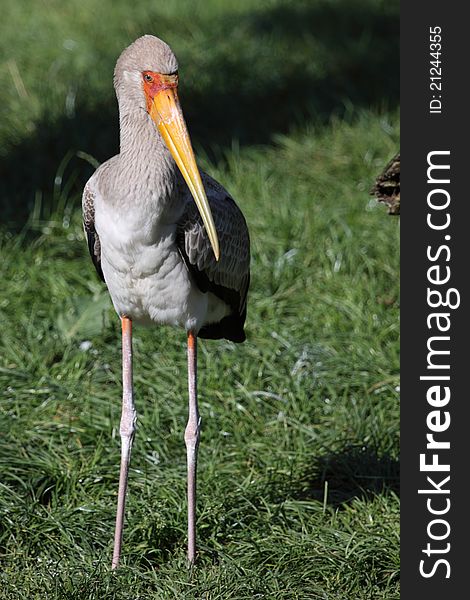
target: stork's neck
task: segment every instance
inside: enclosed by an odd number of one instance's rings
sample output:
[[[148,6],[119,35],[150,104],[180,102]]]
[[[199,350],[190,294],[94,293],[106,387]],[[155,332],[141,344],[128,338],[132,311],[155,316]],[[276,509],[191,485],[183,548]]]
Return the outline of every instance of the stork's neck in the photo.
[[[160,134],[146,111],[139,109],[138,111],[126,112],[120,110],[120,152],[119,167],[122,172],[122,176],[129,186],[137,191],[141,188],[145,198],[145,191],[151,191],[153,198],[158,198],[160,204],[170,200],[179,177],[179,173],[175,163]]]

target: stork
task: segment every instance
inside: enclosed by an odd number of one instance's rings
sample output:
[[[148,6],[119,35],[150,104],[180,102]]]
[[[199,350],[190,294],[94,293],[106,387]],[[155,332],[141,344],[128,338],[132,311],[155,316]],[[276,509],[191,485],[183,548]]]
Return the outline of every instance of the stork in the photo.
[[[196,554],[196,471],[200,426],[197,398],[197,338],[226,339],[239,343],[245,340],[244,326],[250,274],[249,234],[243,214],[226,190],[208,175],[198,169],[178,98],[178,63],[170,47],[157,37],[146,35],[139,38],[123,51],[117,61],[114,72],[114,84],[119,106],[120,136],[120,152],[100,166],[85,185],[82,202],[84,227],[92,260],[99,275],[107,285],[114,307],[121,320],[123,393],[120,428],[121,444],[121,460],[112,568],[117,568],[120,559],[130,455],[135,432],[136,418],[132,379],[132,324],[156,324],[183,327],[187,334],[189,414],[184,436],[187,454],[188,536],[188,562],[193,565]]]

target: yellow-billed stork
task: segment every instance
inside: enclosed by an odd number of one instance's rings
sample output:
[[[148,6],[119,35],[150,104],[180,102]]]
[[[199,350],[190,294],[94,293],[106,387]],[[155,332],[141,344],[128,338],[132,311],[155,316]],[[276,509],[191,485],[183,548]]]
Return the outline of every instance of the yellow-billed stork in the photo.
[[[120,153],[101,165],[86,184],[83,194],[83,219],[90,253],[97,272],[107,285],[113,304],[122,324],[123,399],[120,429],[121,441],[121,462],[112,568],[117,567],[120,558],[129,463],[136,422],[132,380],[132,323],[163,324],[183,327],[187,333],[189,406],[189,415],[184,437],[187,450],[188,483],[188,561],[192,564],[195,559],[196,468],[200,423],[197,401],[197,337],[243,342],[250,271],[249,235],[244,216],[226,190],[208,175],[198,169],[178,98],[178,64],[174,54],[167,44],[156,37],[146,35],[139,38],[122,52],[115,66],[114,84],[119,106],[120,132]]]

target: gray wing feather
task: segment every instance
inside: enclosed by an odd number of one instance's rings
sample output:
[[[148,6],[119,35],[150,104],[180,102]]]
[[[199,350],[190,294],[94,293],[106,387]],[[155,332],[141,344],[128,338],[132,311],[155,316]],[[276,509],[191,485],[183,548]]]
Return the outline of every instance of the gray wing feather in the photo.
[[[204,291],[210,291],[224,300],[241,315],[246,309],[246,301],[250,275],[250,242],[248,230],[244,216],[236,204],[223,187],[205,173],[201,172],[202,178],[218,235],[220,247],[220,259],[216,262],[211,245],[197,208],[192,198],[187,202],[184,214],[178,223],[177,242],[186,263],[195,276],[198,286]]]
[[[85,233],[87,237],[88,248],[95,268],[100,278],[104,281],[104,277],[101,266],[101,249],[100,240],[95,228],[95,210],[94,205],[95,195],[88,183],[83,190],[82,202],[83,224]]]

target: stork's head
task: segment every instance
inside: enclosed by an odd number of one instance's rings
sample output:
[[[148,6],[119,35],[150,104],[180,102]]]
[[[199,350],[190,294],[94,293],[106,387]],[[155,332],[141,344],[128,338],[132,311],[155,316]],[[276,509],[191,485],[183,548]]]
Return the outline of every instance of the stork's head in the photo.
[[[186,182],[195,201],[202,218],[216,258],[219,259],[219,246],[217,234],[210,208],[196,163],[191,143],[178,98],[178,65],[175,55],[167,44],[158,38],[150,35],[146,35],[139,38],[122,52],[116,64],[114,75],[114,84],[121,112],[131,112],[144,110],[156,126],[155,135],[160,134],[167,146]]]

